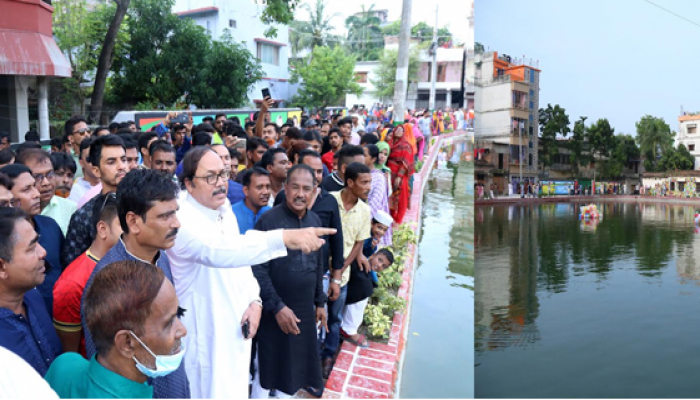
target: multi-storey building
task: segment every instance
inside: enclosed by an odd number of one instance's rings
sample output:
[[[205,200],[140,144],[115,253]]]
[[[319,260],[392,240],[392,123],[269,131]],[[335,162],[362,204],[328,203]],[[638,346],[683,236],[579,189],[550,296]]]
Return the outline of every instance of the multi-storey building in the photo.
[[[264,33],[270,27],[261,22],[260,18],[264,5],[248,0],[177,0],[172,10],[181,18],[191,18],[199,25],[205,28],[215,40],[221,37],[225,29],[229,31],[234,41],[244,44],[253,55],[259,59],[265,76],[262,81],[249,88],[248,96],[251,102],[260,103],[262,99],[261,88],[269,88],[272,98],[280,103],[290,99],[288,60],[289,34],[288,27],[280,25],[273,25],[277,30],[277,37],[272,40],[265,37]]]
[[[508,157],[496,156],[500,160],[507,160],[508,164],[494,171],[500,177],[499,181],[512,182],[521,180],[537,181],[538,169],[539,88],[540,70],[524,59],[515,59],[506,55],[499,56],[496,51],[475,55],[475,138],[494,142],[503,145],[508,145]]]
[[[466,46],[453,48],[437,47],[436,95],[435,108],[439,109],[463,107],[469,107],[470,101],[465,102],[459,92],[463,90],[467,63],[467,56],[470,50]],[[368,108],[377,103],[389,104],[393,103],[393,98],[381,98],[377,96],[375,87],[371,80],[376,79],[376,71],[379,65],[378,61],[356,62],[355,72],[357,81],[364,89],[363,95],[359,96],[350,94],[346,96],[346,106],[363,105]],[[420,51],[419,56],[420,64],[415,84],[409,85],[405,106],[409,109],[419,109],[428,108],[431,80],[432,58],[427,51]],[[398,50],[398,37],[394,36],[385,37],[385,50]],[[411,47],[416,46],[420,42],[418,38],[412,38]]]
[[[700,168],[700,114],[694,115],[683,115],[679,117],[679,129],[675,139],[674,147],[680,144],[683,144],[695,158],[694,169]]]

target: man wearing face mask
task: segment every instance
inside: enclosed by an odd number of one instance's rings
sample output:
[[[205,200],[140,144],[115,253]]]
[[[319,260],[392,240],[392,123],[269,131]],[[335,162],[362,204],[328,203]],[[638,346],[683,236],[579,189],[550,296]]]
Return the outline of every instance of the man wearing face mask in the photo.
[[[114,262],[123,261],[138,261],[158,267],[172,284],[171,264],[164,250],[173,246],[180,226],[176,213],[178,207],[176,199],[178,189],[175,183],[158,171],[137,169],[130,172],[120,183],[117,189],[117,207],[119,219],[123,233],[119,240],[96,265],[86,285],[81,306],[82,325],[85,336],[85,344],[88,360],[100,349],[100,342],[93,340],[91,328],[87,316],[87,297],[93,282],[101,271]],[[165,376],[159,373],[141,372],[147,375],[153,388],[155,398],[190,398],[189,384],[183,363]],[[149,329],[144,332],[135,332],[139,340],[148,345],[156,356],[169,356],[169,348],[157,347],[151,343]],[[139,363],[152,370],[154,365],[153,355],[149,356],[144,351],[135,353]],[[138,346],[131,341],[131,347]],[[140,306],[141,310],[149,308]],[[174,311],[169,311],[172,317]]]
[[[148,383],[148,379],[160,379],[177,371],[181,364],[185,351],[181,340],[188,332],[180,320],[184,311],[179,305],[172,283],[165,276],[162,270],[150,264],[135,260],[113,262],[96,275],[84,298],[84,320],[91,332],[96,351],[88,361],[75,352],[67,352],[56,359],[44,377],[61,398],[153,398],[157,389]],[[122,290],[114,290],[115,286]]]
[[[255,336],[262,312],[262,302],[259,295],[259,286],[249,266],[287,255],[287,248],[308,253],[318,250],[324,242],[319,236],[336,233],[333,229],[314,228],[274,230],[266,232],[251,230],[244,235],[240,234],[235,215],[226,197],[226,184],[229,174],[218,154],[210,148],[200,147],[189,151],[183,161],[183,174],[179,177],[187,191],[187,195],[179,199],[178,217],[182,223],[175,245],[166,251],[171,262],[175,286],[182,306],[189,311],[182,321],[190,329],[185,341],[188,352],[185,357],[185,365],[191,384],[193,398],[247,398],[251,347],[251,339]]]

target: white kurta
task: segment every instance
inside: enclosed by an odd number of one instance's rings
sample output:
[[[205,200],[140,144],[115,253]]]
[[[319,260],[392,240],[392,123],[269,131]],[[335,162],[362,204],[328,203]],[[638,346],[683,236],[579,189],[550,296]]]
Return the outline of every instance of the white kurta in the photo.
[[[259,286],[249,265],[262,263],[287,254],[281,230],[263,232],[251,230],[240,236],[238,225],[228,200],[220,209],[214,210],[202,206],[190,195],[178,200],[180,208],[177,215],[182,225],[173,248],[167,250],[175,286],[181,307],[187,310],[182,320],[189,333],[184,339],[187,350],[184,361],[191,391],[192,398],[248,398],[249,368],[251,352],[251,340],[244,340],[240,323],[244,313],[254,299],[259,299]]]

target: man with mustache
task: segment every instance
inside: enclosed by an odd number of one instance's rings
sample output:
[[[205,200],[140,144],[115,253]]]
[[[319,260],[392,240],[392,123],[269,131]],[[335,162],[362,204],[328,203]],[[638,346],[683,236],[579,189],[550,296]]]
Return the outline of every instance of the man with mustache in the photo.
[[[17,156],[16,163],[29,167],[36,181],[36,187],[39,191],[40,197],[41,215],[49,217],[56,221],[64,235],[67,233],[70,218],[77,209],[77,205],[73,202],[55,195],[55,188],[53,180],[55,175],[54,168],[48,153],[40,149],[28,149]]]
[[[234,204],[245,199],[245,194],[241,183],[236,182],[232,179],[234,174],[233,170],[231,153],[227,147],[221,144],[217,144],[210,147],[220,156],[225,168],[232,174],[229,176],[227,188],[227,197],[230,203]],[[237,159],[236,164],[237,166]]]
[[[87,318],[86,301],[91,285],[101,271],[113,263],[119,261],[138,261],[158,267],[169,281],[173,282],[170,260],[164,251],[174,245],[180,224],[176,214],[178,207],[176,198],[178,189],[175,183],[158,171],[147,169],[137,169],[130,172],[119,184],[116,192],[118,216],[123,233],[118,241],[96,265],[85,287],[81,308],[83,331],[85,335],[86,352],[89,360],[100,349],[100,343],[93,339],[92,332]],[[190,398],[189,384],[183,363],[176,370],[166,376],[159,377],[153,376],[148,379],[153,388],[155,398]],[[148,368],[152,370],[153,362],[143,353],[137,353],[136,358]],[[155,356],[164,355],[163,348],[151,348]],[[139,336],[140,340],[150,347],[149,336],[143,337]]]
[[[54,172],[54,176],[53,181],[56,195],[63,198],[67,198],[70,194],[75,180],[76,164],[70,155],[64,152],[51,152],[50,157]]]
[[[135,260],[112,262],[96,275],[84,298],[85,322],[92,333],[96,351],[89,361],[74,352],[68,352],[57,358],[51,366],[45,378],[61,398],[153,398],[156,389],[146,382],[153,376],[170,376],[180,365],[186,349],[182,347],[182,339],[188,332],[180,320],[184,310],[180,309],[173,285],[165,276],[162,270],[150,264]],[[163,366],[164,359],[172,361]]]
[[[244,172],[243,183],[243,188],[245,195],[245,199],[232,205],[232,209],[236,217],[240,234],[244,234],[249,230],[253,229],[258,220],[263,214],[271,209],[269,205],[270,193],[270,179],[269,172],[259,167],[255,167],[252,169]]]
[[[64,238],[59,226],[52,218],[40,215],[41,207],[39,191],[36,186],[36,180],[27,166],[19,164],[13,164],[3,167],[0,171],[8,176],[12,181],[12,193],[16,201],[19,201],[19,208],[29,215],[29,222],[39,236],[39,244],[47,251],[45,273],[46,277],[38,287],[39,291],[44,299],[49,315],[51,315],[53,307],[53,287],[62,272],[61,255],[61,250],[64,244]]]
[[[257,365],[251,398],[268,398],[270,389],[277,389],[278,398],[294,395],[300,388],[310,388],[311,393],[323,388],[316,330],[319,323],[326,330],[325,294],[323,290],[323,251],[318,251],[305,255],[299,250],[289,251],[287,256],[253,266],[253,272],[259,284],[264,308],[257,339]],[[286,202],[275,207],[261,218],[256,225],[256,230],[267,231],[278,229],[322,226],[320,218],[314,213],[308,211],[308,204],[317,184],[314,172],[308,165],[295,165],[290,171],[285,182]]]
[[[50,365],[62,351],[60,342],[52,326],[51,319],[41,294],[36,288],[45,281],[45,261],[46,251],[39,243],[39,235],[30,222],[32,218],[20,209],[3,207],[0,210],[0,271],[0,347],[6,348],[19,356],[34,368],[41,376],[45,375]]]
[[[93,140],[90,146],[89,159],[92,171],[100,180],[102,184],[101,195],[116,191],[118,185],[127,173],[127,163],[124,142],[118,135],[108,135],[99,137]],[[96,229],[92,221],[93,210],[96,205],[99,196],[95,196],[81,207],[71,218],[62,255],[62,265],[67,266],[88,249],[95,237]]]
[[[324,237],[325,243],[322,249],[323,255],[324,291],[328,293],[329,300],[336,301],[340,293],[339,286],[333,286],[333,291],[329,291],[329,283],[331,279],[340,281],[343,269],[343,239],[342,228],[338,203],[332,195],[320,186],[323,175],[323,165],[321,157],[318,153],[312,150],[306,150],[299,153],[299,162],[310,167],[314,172],[316,185],[308,203],[307,208],[318,215],[323,227],[336,229],[338,232],[334,235]],[[286,193],[283,189],[275,199],[275,206],[286,203]],[[321,344],[325,337],[325,332],[321,331],[319,339]]]
[[[335,230],[318,228],[288,229],[265,232],[250,230],[244,235],[240,235],[235,215],[226,197],[226,184],[229,174],[217,153],[210,148],[200,147],[190,150],[183,160],[183,174],[179,177],[187,191],[186,196],[180,198],[178,216],[183,225],[173,248],[166,250],[171,262],[176,291],[183,307],[190,311],[182,320],[190,331],[184,342],[189,349],[185,357],[185,365],[191,384],[192,396],[196,398],[246,398],[248,394],[248,381],[251,352],[251,339],[255,336],[260,319],[262,302],[259,296],[259,286],[249,266],[287,255],[287,248],[308,253],[318,250],[324,242],[319,236],[334,234]]]

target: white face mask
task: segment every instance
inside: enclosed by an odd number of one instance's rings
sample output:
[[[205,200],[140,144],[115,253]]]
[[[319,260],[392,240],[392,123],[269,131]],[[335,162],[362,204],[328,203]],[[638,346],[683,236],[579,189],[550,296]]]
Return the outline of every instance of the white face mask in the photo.
[[[132,357],[136,364],[137,369],[146,376],[150,378],[156,378],[165,376],[173,372],[179,368],[185,353],[185,349],[184,344],[181,344],[180,350],[178,353],[171,355],[156,355],[131,331],[132,336],[155,358],[155,363],[156,369],[154,370],[147,367],[142,364],[134,357]]]

